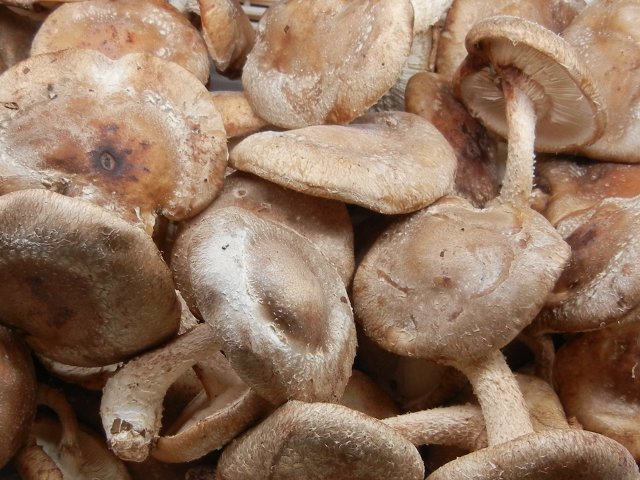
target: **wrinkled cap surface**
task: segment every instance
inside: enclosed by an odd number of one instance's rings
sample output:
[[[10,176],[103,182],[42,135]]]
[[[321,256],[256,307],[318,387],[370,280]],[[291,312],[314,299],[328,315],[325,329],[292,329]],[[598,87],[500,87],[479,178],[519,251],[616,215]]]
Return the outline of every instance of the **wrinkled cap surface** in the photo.
[[[64,364],[82,366],[101,366],[117,362],[167,339],[177,331],[180,311],[170,272],[149,236],[139,229],[94,205],[44,190],[25,190],[0,196],[0,299],[0,322],[23,331],[27,342],[38,353]]]
[[[182,15],[165,1],[157,0],[87,0],[62,5],[49,15],[43,23],[33,41],[31,55],[53,52],[70,48],[96,49],[111,59],[117,59],[129,53],[147,53],[177,63],[189,71],[204,84],[209,77],[209,60],[206,45],[196,28]]]
[[[151,231],[158,213],[176,221],[194,215],[210,203],[221,187],[227,159],[226,137],[222,121],[208,91],[198,80],[176,64],[145,54],[131,54],[113,61],[96,51],[74,49],[31,57],[0,76],[0,194],[27,188],[44,188],[93,202]]]
[[[284,132],[261,132],[248,137],[231,149],[230,164],[237,169],[250,172],[285,187],[307,194],[359,205],[381,213],[392,214],[411,212],[427,206],[448,192],[452,187],[457,162],[454,152],[449,144],[433,125],[416,115],[401,112],[368,113],[349,126],[321,125]]]
[[[339,405],[316,403],[309,404],[293,401],[281,407],[260,424],[226,448],[220,460],[217,473],[220,480],[243,479],[263,479],[267,471],[274,480],[314,479],[361,480],[376,478],[396,478],[410,480],[422,480],[424,476],[424,466],[416,448],[397,432],[376,419]]]
[[[460,199],[446,197],[439,202],[396,223],[381,236],[368,252],[356,271],[353,286],[353,298],[356,312],[367,336],[389,351],[399,354],[447,362],[479,358],[509,343],[538,313],[569,256],[569,248],[546,220],[531,209],[498,204],[479,211]]]
[[[532,100],[536,116],[535,149],[542,152],[554,152],[573,149],[592,142],[602,133],[606,120],[603,102],[588,70],[571,46],[551,31],[535,23],[514,17],[501,16],[489,18],[475,24],[466,37],[466,47],[469,53],[457,72],[454,81],[456,92],[473,115],[477,117],[489,129],[506,138],[508,134],[504,97],[500,83],[501,71],[517,72],[518,86]]]
[[[300,0],[287,0],[272,5],[262,17],[258,26],[256,44],[248,56],[242,76],[242,83],[249,99],[258,114],[272,124],[286,128],[298,128],[310,125],[328,123],[347,123],[363,113],[381,97],[395,82],[409,53],[412,37],[413,9],[409,0],[318,0],[311,2]]]
[[[198,310],[220,340],[223,351],[240,377],[261,396],[275,404],[294,398],[309,401],[338,400],[346,385],[355,353],[355,326],[348,296],[341,278],[325,256],[306,239],[289,228],[258,217],[245,209],[228,206],[209,215],[206,223],[200,223],[186,254],[191,260],[190,271],[192,288]]]

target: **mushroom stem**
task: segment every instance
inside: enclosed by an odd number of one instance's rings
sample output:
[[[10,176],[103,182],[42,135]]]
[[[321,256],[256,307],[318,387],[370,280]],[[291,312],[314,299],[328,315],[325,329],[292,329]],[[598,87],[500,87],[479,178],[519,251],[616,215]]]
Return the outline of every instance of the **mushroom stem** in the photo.
[[[76,416],[73,410],[62,393],[50,387],[40,384],[37,393],[37,401],[38,405],[43,405],[52,409],[59,418],[62,429],[62,433],[58,447],[61,453],[66,453],[71,452],[71,456],[76,459],[83,454],[77,442],[79,435],[79,428]]]
[[[505,98],[508,134],[507,163],[500,196],[501,201],[516,205],[528,205],[529,198],[533,187],[534,151],[536,116],[533,102],[524,90],[519,84],[523,80],[519,78],[520,74],[507,70],[501,74],[503,94]]]
[[[31,433],[26,443],[17,454],[14,460],[15,467],[21,479],[26,480],[63,480],[63,476],[61,471],[53,460],[44,450],[41,446],[37,445],[35,434]]]
[[[110,447],[121,459],[131,461],[143,461],[148,456],[152,441],[157,438],[161,425],[162,405],[164,397],[168,389],[182,374],[196,363],[215,353],[221,348],[208,324],[202,324],[175,339],[165,346],[132,360],[107,381],[104,389],[101,407],[101,417]]]
[[[507,442],[526,434],[534,432],[529,412],[518,384],[503,355],[499,350],[495,350],[482,359],[476,360],[454,362],[452,365],[462,371],[469,379],[480,404],[486,425],[488,444],[491,446]]]
[[[466,450],[474,451],[487,446],[487,440],[483,415],[479,407],[475,405],[468,404],[437,408],[399,415],[381,420],[385,424],[391,427],[415,445],[439,445],[454,446]]]

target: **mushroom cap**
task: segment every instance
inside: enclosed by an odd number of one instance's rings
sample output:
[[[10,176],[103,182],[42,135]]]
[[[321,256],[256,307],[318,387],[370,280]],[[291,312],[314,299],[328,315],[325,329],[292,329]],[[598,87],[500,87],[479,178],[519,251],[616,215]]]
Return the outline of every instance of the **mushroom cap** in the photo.
[[[0,469],[6,465],[26,440],[36,411],[36,377],[30,353],[26,346],[16,333],[0,325],[0,381]]]
[[[569,25],[576,15],[585,5],[584,0],[493,0],[489,2],[482,0],[455,0],[448,11],[444,27],[439,40],[436,59],[436,71],[449,81],[454,77],[456,70],[463,61],[467,53],[465,47],[465,37],[473,25],[486,18],[498,15],[511,15],[532,21],[541,25],[556,33],[560,33]]]
[[[598,329],[613,323],[636,321],[640,310],[640,221],[640,197],[606,199],[588,211],[579,212],[560,221],[557,227],[571,248],[571,258],[553,290],[553,296],[531,326],[532,331],[547,332],[577,332]]]
[[[0,111],[0,194],[27,188],[47,188],[66,195],[92,201],[152,230],[157,213],[175,221],[193,216],[211,202],[221,187],[227,160],[226,136],[221,118],[209,93],[199,81],[177,64],[147,54],[131,54],[113,61],[96,51],[71,49],[32,57],[6,71],[0,78],[0,96],[6,105]]]
[[[574,337],[560,348],[555,358],[554,369],[554,381],[561,401],[568,415],[576,418],[584,429],[602,434],[619,442],[629,450],[636,460],[640,459],[640,376],[635,373],[640,359],[640,349],[639,322],[625,325],[619,325]]]
[[[211,96],[223,120],[226,133],[228,138],[244,136],[254,133],[270,125],[255,113],[248,101],[244,92],[240,91],[212,91]]]
[[[147,53],[178,64],[190,72],[204,84],[209,78],[209,58],[205,43],[198,31],[185,17],[163,0],[87,0],[61,5],[46,18],[35,37],[31,49],[31,55],[35,55],[73,48],[94,49],[114,60],[130,53]]]
[[[360,0],[346,2],[342,0],[286,0],[270,6],[259,22],[255,46],[249,54],[243,71],[242,82],[248,97],[258,115],[274,125],[286,128],[298,128],[310,125],[328,123],[347,123],[362,114],[382,96],[395,82],[409,53],[412,38],[413,10],[410,0]]]
[[[555,480],[574,480],[578,478],[588,480],[600,480],[604,479],[629,480],[638,478],[638,468],[633,458],[622,445],[604,436],[590,432],[571,430],[549,430],[544,432],[525,435],[511,441],[476,451],[452,461],[441,467],[429,476],[427,480],[467,480],[471,479],[484,480],[518,480],[528,478]]]
[[[535,150],[543,152],[554,152],[571,150],[594,141],[603,131],[606,121],[606,110],[591,75],[573,48],[559,36],[538,24],[515,17],[499,16],[489,18],[475,24],[466,36],[466,47],[469,53],[457,71],[454,81],[456,92],[473,116],[477,117],[489,129],[505,138],[508,134],[504,96],[499,80],[502,71],[518,71],[519,88],[526,92],[532,101],[536,116]]]
[[[445,363],[480,358],[510,342],[530,323],[541,308],[569,257],[569,247],[543,216],[528,208],[520,208],[506,204],[494,205],[482,210],[476,209],[461,199],[446,197],[441,201],[394,224],[372,246],[357,269],[353,284],[353,299],[357,317],[367,336],[384,348],[397,354],[431,359]]]
[[[457,162],[451,146],[433,125],[416,115],[402,112],[379,112],[365,115],[349,126],[321,125],[283,132],[262,132],[249,136],[230,150],[230,165],[237,169],[250,172],[287,188],[311,195],[352,203],[386,214],[408,213],[427,206],[448,192],[452,187]]]
[[[395,416],[400,414],[400,410],[393,400],[386,394],[384,390],[373,381],[370,377],[358,370],[354,369],[339,403],[344,406],[349,408],[366,414],[377,419],[381,419]]]
[[[201,223],[207,223],[210,216],[220,209],[232,206],[244,208],[258,216],[286,226],[294,230],[313,243],[337,269],[345,285],[349,284],[355,269],[355,263],[353,247],[353,228],[346,206],[340,202],[308,196],[282,187],[250,174],[237,171],[226,177],[223,188],[219,196],[206,210],[184,224],[175,245],[171,259],[171,266],[178,289],[184,292],[184,297],[192,311],[197,312],[196,300],[193,296],[193,290],[189,273],[191,260],[187,254],[189,244],[195,239]]]
[[[236,479],[262,479],[268,471],[272,480],[314,479],[355,480],[377,478],[392,478],[420,480],[424,479],[424,467],[417,449],[402,436],[376,419],[339,405],[290,401],[270,415],[266,420],[232,443],[226,448],[220,459],[217,472],[219,480]]]
[[[27,343],[38,353],[65,364],[90,367],[111,364],[168,339],[177,331],[180,315],[180,305],[176,297],[170,271],[163,261],[151,238],[139,229],[94,205],[44,190],[24,190],[0,196],[0,298],[13,299],[0,303],[0,321],[24,331]]]
[[[231,77],[239,76],[246,60],[247,55],[253,47],[255,42],[255,31],[247,15],[237,0],[198,0],[202,27],[202,32],[207,48],[217,70]]]
[[[335,269],[321,252],[308,240],[289,228],[258,217],[246,210],[236,207],[229,207],[212,212],[206,223],[201,223],[192,243],[188,247],[187,256],[191,258],[190,275],[198,310],[211,326],[233,368],[243,380],[261,396],[278,405],[290,398],[312,401],[336,400],[341,396],[350,375],[356,343],[353,315],[344,284]]]
[[[34,36],[39,26],[39,24],[15,13],[8,8],[0,5],[0,74],[8,68],[18,62],[28,57],[31,43]]]
[[[638,28],[640,21],[640,4],[635,0],[600,0],[592,3],[580,13],[562,34],[565,40],[573,46],[590,70],[602,96],[605,105],[609,113],[608,121],[603,135],[594,143],[579,149],[580,153],[597,160],[640,163],[640,125],[640,70],[637,65],[640,60],[640,32]]]

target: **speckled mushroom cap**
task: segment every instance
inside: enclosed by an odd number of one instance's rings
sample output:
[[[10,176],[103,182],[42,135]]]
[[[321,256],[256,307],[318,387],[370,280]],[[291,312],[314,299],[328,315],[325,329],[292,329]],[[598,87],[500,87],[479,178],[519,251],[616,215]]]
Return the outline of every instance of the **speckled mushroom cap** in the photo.
[[[32,57],[8,70],[0,78],[0,98],[4,106],[0,113],[0,194],[27,188],[46,188],[65,195],[91,201],[151,231],[158,213],[172,220],[180,220],[196,214],[211,202],[221,187],[227,159],[226,137],[223,124],[209,93],[201,83],[178,65],[147,54],[131,54],[113,61],[94,50],[71,50]]]
[[[43,23],[33,41],[31,55],[53,52],[70,48],[83,48],[97,50],[113,60],[130,53],[147,53],[177,63],[189,71],[204,84],[209,78],[209,58],[205,43],[198,31],[185,17],[163,0],[87,0],[62,5],[49,15]]]
[[[596,160],[640,163],[640,71],[637,66],[640,59],[640,4],[635,0],[599,0],[590,3],[562,33],[565,40],[573,46],[588,67],[602,95],[604,103],[609,113],[609,118],[603,135],[594,144],[580,148],[580,153]]]
[[[397,354],[426,358],[447,363],[482,357],[510,342],[538,313],[569,257],[569,249],[558,234],[542,216],[530,209],[513,207],[506,204],[494,205],[480,211],[459,198],[446,197],[434,205],[397,222],[382,235],[371,248],[357,269],[353,284],[353,299],[356,312],[367,336],[384,348]]]
[[[360,480],[375,478],[396,478],[410,480],[422,480],[424,476],[424,466],[417,450],[409,441],[376,419],[339,405],[291,401],[270,415],[267,419],[226,448],[218,464],[217,476],[218,480],[245,479],[263,479],[267,471],[273,480],[315,479]]]
[[[416,115],[402,112],[382,112],[365,115],[349,126],[321,125],[284,132],[262,132],[249,136],[230,150],[230,165],[237,169],[250,172],[280,185],[307,194],[356,204],[381,213],[392,214],[411,212],[427,206],[448,192],[452,187],[457,163],[453,149],[433,125]]]
[[[409,53],[412,37],[413,9],[410,0],[318,0],[311,2],[303,0],[285,0],[271,6],[262,17],[258,26],[256,44],[248,56],[242,76],[242,83],[249,99],[259,116],[275,125],[286,128],[295,128],[324,123],[347,123],[362,114],[382,96],[395,82]]]
[[[536,117],[535,150],[543,152],[554,152],[570,150],[594,141],[603,131],[606,120],[606,112],[597,88],[587,67],[569,44],[551,31],[535,23],[515,17],[500,16],[489,18],[475,24],[466,37],[466,47],[469,53],[457,72],[454,81],[456,93],[474,116],[478,117],[487,128],[506,138],[508,133],[504,93],[499,80],[500,76],[511,71],[517,72],[518,86],[532,101]]]
[[[69,365],[86,366],[100,366],[115,363],[167,339],[177,331],[180,315],[180,309],[169,270],[149,236],[139,229],[94,205],[44,190],[25,190],[0,196],[0,297],[11,301],[0,302],[0,322],[24,331],[26,340],[35,351],[49,358]]]
[[[36,379],[32,360],[28,349],[16,333],[0,325],[0,459],[0,468],[4,467],[26,440],[36,411]]]
[[[555,286],[547,306],[540,313],[530,328],[532,332],[577,332],[597,329],[613,323],[637,321],[640,310],[640,266],[637,260],[640,255],[640,197],[605,199],[593,208],[567,217],[558,223],[557,228],[571,247],[571,259]]]
[[[246,209],[260,217],[285,225],[305,237],[321,251],[337,269],[345,285],[349,284],[355,268],[353,245],[353,228],[346,206],[341,202],[313,197],[289,190],[250,174],[237,171],[225,177],[225,184],[218,198],[203,212],[196,217],[184,223],[176,242],[171,259],[171,267],[178,290],[184,291],[185,299],[192,311],[197,312],[197,303],[194,297],[189,273],[191,260],[187,254],[190,244],[198,234],[201,224],[206,224],[218,209],[234,206]]]
[[[356,344],[353,316],[344,284],[335,269],[311,242],[289,228],[258,217],[244,208],[228,207],[213,212],[206,223],[201,223],[187,254],[191,259],[190,273],[193,292],[199,311],[220,340],[223,351],[240,377],[261,396],[278,405],[290,398],[308,401],[335,401],[341,396],[350,375]]]
[[[39,24],[15,13],[5,7],[0,5],[0,74],[14,64],[28,57],[32,40],[39,26]]]
[[[495,0],[488,2],[481,0],[454,0],[447,14],[446,20],[437,46],[436,71],[450,82],[453,78],[456,70],[462,62],[467,54],[465,47],[465,37],[473,25],[486,18],[497,15],[511,15],[535,22],[556,33],[560,33],[569,25],[576,15],[585,5],[584,0]]]
[[[616,479],[623,480],[637,479],[639,474],[637,465],[628,451],[620,444],[604,436],[591,432],[568,430],[550,430],[544,432],[525,435],[509,442],[476,451],[452,461],[443,466],[427,477],[427,480],[519,480],[525,478],[534,478],[538,480],[574,480],[578,478],[588,480]]]
[[[640,323],[635,322],[627,325],[617,325],[595,332],[586,333],[571,339],[559,349],[554,362],[554,381],[560,398],[568,416],[574,416],[585,429],[605,435],[619,442],[629,450],[636,460],[640,459],[640,376],[637,371],[640,360]]]

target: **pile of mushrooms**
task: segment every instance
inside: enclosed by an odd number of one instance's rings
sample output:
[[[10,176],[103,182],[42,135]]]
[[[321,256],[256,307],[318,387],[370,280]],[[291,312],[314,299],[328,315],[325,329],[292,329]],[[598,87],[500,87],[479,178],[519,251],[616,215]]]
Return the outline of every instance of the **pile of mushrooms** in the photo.
[[[640,479],[639,413],[640,251],[640,182],[635,180],[640,159],[640,2],[634,0],[425,1],[421,0],[0,0],[0,476],[13,479],[371,479]]]

